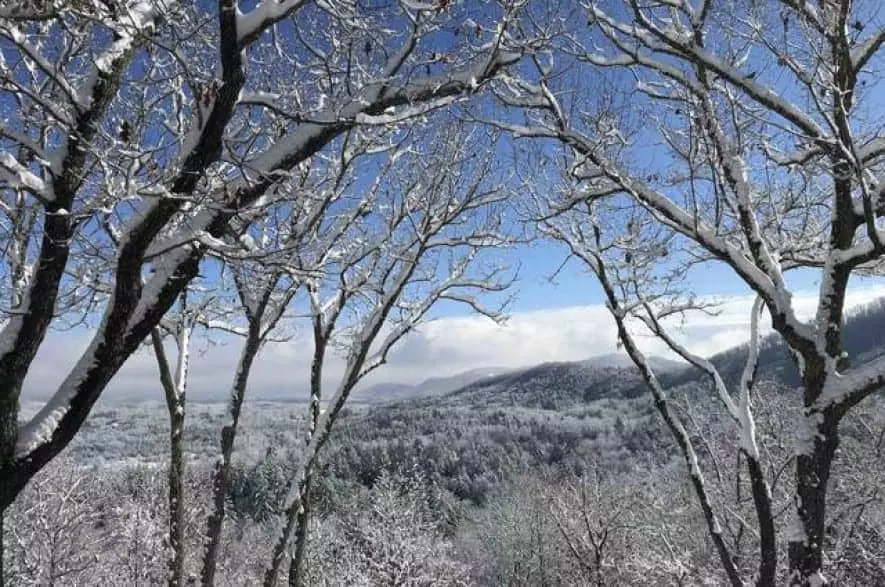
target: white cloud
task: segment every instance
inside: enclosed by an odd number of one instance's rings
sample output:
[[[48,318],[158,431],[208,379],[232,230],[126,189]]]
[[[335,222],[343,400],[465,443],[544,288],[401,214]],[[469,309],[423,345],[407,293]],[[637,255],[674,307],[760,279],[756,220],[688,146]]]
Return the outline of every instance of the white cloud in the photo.
[[[374,374],[368,382],[416,382],[432,377],[443,377],[480,367],[523,367],[550,361],[571,361],[616,352],[616,331],[607,310],[600,304],[516,313],[504,327],[480,316],[447,317],[427,323],[403,340],[391,355],[389,363]],[[254,367],[250,382],[250,397],[305,397],[312,345],[303,333],[288,342],[268,345]],[[747,341],[752,296],[735,296],[722,299],[716,316],[693,315],[680,326],[679,338],[695,352],[707,356]],[[77,331],[49,335],[25,384],[25,397],[48,397],[89,342],[89,332]],[[190,375],[190,397],[201,400],[226,398],[239,352],[237,339],[227,338],[222,344],[210,345],[200,342],[192,360]],[[108,398],[162,399],[153,355],[145,348],[131,358],[117,375],[107,392]],[[885,286],[855,288],[849,294],[847,307],[853,308],[885,295]],[[814,312],[816,291],[795,293],[794,305],[801,319],[810,319]],[[642,337],[642,345],[648,354],[667,355],[663,343],[650,337]],[[342,359],[334,356],[329,359],[328,385],[333,385],[342,368]]]

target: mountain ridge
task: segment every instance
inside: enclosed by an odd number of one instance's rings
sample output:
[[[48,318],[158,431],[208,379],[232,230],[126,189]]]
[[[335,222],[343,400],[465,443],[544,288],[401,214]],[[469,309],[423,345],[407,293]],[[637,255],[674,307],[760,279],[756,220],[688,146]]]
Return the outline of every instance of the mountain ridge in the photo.
[[[578,361],[544,363],[474,382],[431,399],[433,403],[451,404],[466,402],[475,405],[519,406],[546,409],[563,409],[580,403],[604,399],[634,399],[645,393],[645,384],[627,353],[612,353]],[[847,317],[843,331],[844,345],[849,359],[856,364],[862,364],[885,354],[885,297],[857,310]],[[797,370],[785,346],[776,333],[771,333],[761,341],[757,377],[771,381],[786,389],[794,388],[800,384]],[[647,359],[665,388],[676,388],[694,384],[706,385],[708,376],[693,366],[663,358],[651,356]],[[716,354],[709,358],[730,387],[736,384],[743,370],[748,346],[743,344]]]

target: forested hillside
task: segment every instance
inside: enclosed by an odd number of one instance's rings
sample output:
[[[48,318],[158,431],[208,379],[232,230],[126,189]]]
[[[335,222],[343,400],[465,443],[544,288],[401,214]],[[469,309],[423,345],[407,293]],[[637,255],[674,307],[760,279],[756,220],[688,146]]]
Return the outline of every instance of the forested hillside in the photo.
[[[487,492],[512,471],[555,465],[579,472],[591,462],[610,472],[633,468],[635,458],[660,463],[671,460],[666,429],[661,426],[645,384],[634,367],[620,363],[614,355],[601,360],[546,364],[482,380],[441,396],[371,407],[349,413],[346,426],[337,434],[328,458],[330,474],[367,483],[384,472],[412,466],[421,467],[427,478],[436,479],[458,497],[482,504]],[[844,333],[849,354],[859,364],[885,353],[885,302],[877,301],[861,308],[848,319]],[[652,359],[652,363],[674,397],[687,399],[686,410],[710,411],[709,404],[717,402],[708,375],[667,360]],[[796,369],[783,346],[770,336],[761,344],[757,378],[765,382],[767,392],[785,396],[770,400],[787,406],[796,399]],[[747,346],[740,346],[710,358],[728,381],[737,382],[746,359]]]
[[[384,571],[409,559],[407,575],[416,581],[443,572],[446,585],[462,579],[482,584],[594,583],[642,585],[649,580],[695,584],[719,575],[697,525],[701,522],[686,490],[679,460],[645,393],[633,398],[635,375],[627,368],[587,370],[548,365],[528,371],[508,385],[501,381],[439,397],[349,410],[323,457],[312,499],[317,516],[308,569],[318,584],[326,572],[340,580],[384,582]],[[14,542],[9,563],[24,584],[44,583],[51,575],[70,583],[125,575],[127,581],[153,581],[162,576],[164,459],[167,428],[154,425],[164,410],[160,404],[104,408],[95,414],[65,459],[36,482],[12,517],[20,542]],[[247,404],[241,446],[237,453],[229,498],[233,523],[225,538],[224,557],[245,563],[223,568],[226,582],[254,581],[263,567],[262,557],[249,558],[267,547],[274,534],[274,517],[300,453],[298,440],[306,424],[303,404]],[[879,446],[871,455],[863,452],[865,437],[885,431],[885,407],[877,402],[849,424],[840,464],[853,483],[845,486],[834,522],[844,533],[827,548],[838,559],[841,584],[868,585],[885,579],[881,546],[885,517],[878,495],[879,475],[885,474],[885,455]],[[680,409],[692,418],[692,434],[707,447],[701,460],[725,498],[739,479],[729,458],[728,423],[719,417],[708,388],[690,384],[671,393],[693,398]],[[193,406],[188,436],[190,541],[197,541],[201,516],[208,506],[199,490],[213,455],[214,431],[224,406]],[[792,438],[784,433],[793,409],[788,390],[764,389],[786,399],[760,407],[763,445],[786,463]],[[592,532],[611,534],[597,565],[587,569],[582,558],[594,554],[586,525],[574,525],[586,511]],[[751,548],[737,514],[726,526],[736,546]],[[365,541],[388,540],[389,550],[374,552]],[[95,563],[96,548],[114,555]],[[542,407],[546,396],[555,396],[557,407]],[[50,526],[41,525],[50,511],[54,512]],[[612,387],[613,378],[631,385]],[[582,549],[577,559],[570,546]]]
[[[843,333],[843,343],[848,364],[860,365],[872,361],[885,354],[885,300],[881,299],[861,307],[847,316]],[[758,368],[761,376],[778,382],[787,387],[795,387],[800,384],[798,372],[783,341],[775,334],[771,334],[761,341],[759,348]],[[729,383],[735,384],[740,377],[746,357],[747,345],[741,345],[711,357],[711,361]],[[686,369],[680,372],[665,374],[662,378],[668,386],[680,385],[697,377],[695,369]]]
[[[548,364],[480,381],[444,395],[349,409],[324,453],[311,500],[319,516],[309,570],[317,582],[325,571],[357,581],[385,581],[377,572],[406,556],[413,579],[438,572],[451,573],[449,584],[462,579],[483,583],[647,584],[645,579],[695,583],[718,573],[703,540],[691,528],[700,522],[682,481],[681,464],[634,368],[593,361]],[[79,529],[72,537],[55,537],[55,548],[33,556],[25,583],[48,577],[43,566],[50,560],[71,577],[101,577],[101,566],[73,552],[74,539],[110,548],[129,566],[132,579],[156,577],[163,572],[157,549],[162,541],[157,495],[161,490],[167,428],[158,424],[161,404],[107,406],[94,414],[62,464],[38,482],[22,515],[34,508],[60,508],[62,523]],[[298,439],[306,428],[304,404],[256,403],[245,406],[242,440],[228,497],[235,521],[225,547],[232,560],[259,549],[272,536],[273,519],[300,455]],[[879,474],[885,474],[885,451],[880,436],[885,427],[885,405],[877,400],[848,424],[840,466],[853,483],[840,487],[833,543],[827,549],[838,562],[841,584],[866,585],[885,580],[885,510],[878,496]],[[718,415],[708,382],[697,375],[669,391],[691,423],[691,433],[705,448],[701,465],[715,477],[717,490],[724,498],[744,482],[729,459],[728,422]],[[785,427],[797,410],[794,390],[784,386],[772,354],[763,354],[759,373],[768,403],[759,405],[762,443],[785,466],[793,438]],[[196,405],[190,408],[187,443],[193,486],[197,488],[212,459],[216,424],[224,415],[223,405]],[[875,337],[863,342],[870,325],[883,321],[882,304],[859,311],[846,334],[859,355],[874,352]],[[725,523],[735,546],[742,549],[751,546],[738,515]],[[595,566],[585,567],[582,558],[593,553],[592,541],[607,532],[611,537]],[[38,540],[42,530],[31,525],[39,518],[17,517],[24,538]],[[262,568],[258,559],[254,568],[224,569],[233,582],[249,579]],[[383,540],[394,544],[385,554],[366,552],[363,540]],[[745,349],[737,348],[714,358],[726,373],[728,361],[738,361]],[[189,506],[198,533],[202,499],[195,494]],[[69,493],[63,488],[75,469],[86,475]],[[879,439],[869,455],[862,446],[869,433]],[[329,548],[340,555],[333,567],[324,557]],[[655,361],[665,377],[673,362]],[[587,514],[589,525],[573,526],[576,517]],[[634,546],[641,542],[647,550],[639,557]],[[130,532],[127,547],[117,533]],[[749,506],[738,490],[738,503]]]

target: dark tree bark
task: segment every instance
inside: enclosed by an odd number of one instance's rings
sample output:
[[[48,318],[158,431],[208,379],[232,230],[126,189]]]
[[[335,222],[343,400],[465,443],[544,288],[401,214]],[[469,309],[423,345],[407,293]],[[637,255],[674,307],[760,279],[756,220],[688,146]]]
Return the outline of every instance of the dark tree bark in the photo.
[[[295,534],[295,546],[289,568],[288,581],[290,587],[307,587],[306,577],[305,558],[307,550],[309,531],[309,525],[311,507],[310,492],[312,488],[312,474],[308,474],[304,486],[304,495],[301,500],[301,508],[298,512],[296,522],[297,526]]]
[[[0,511],[0,587],[4,587],[5,583],[5,565],[4,561],[5,557],[5,526],[4,522],[5,518],[5,511]]]
[[[165,397],[170,425],[170,445],[169,468],[167,476],[168,484],[168,508],[169,554],[167,579],[169,587],[178,587],[183,584],[184,558],[184,476],[185,472],[184,453],[184,436],[186,397],[185,392],[174,379],[163,347],[162,338],[156,327],[151,335]],[[187,353],[190,349],[180,347],[179,354]],[[180,328],[189,328],[188,324],[180,324]]]
[[[314,354],[311,366],[311,390],[309,424],[309,434],[306,441],[308,447],[316,431],[320,416],[322,394],[322,378],[325,355],[332,330],[329,326],[323,324],[320,316],[315,316],[313,328],[314,342]],[[299,501],[301,505],[296,517],[295,540],[295,545],[289,569],[289,586],[294,587],[303,587],[305,576],[304,564],[309,532],[310,507],[310,494],[312,485],[313,473],[312,469],[307,469],[306,474]]]
[[[230,481],[231,461],[238,425],[251,367],[261,347],[260,325],[253,320],[250,320],[249,329],[237,367],[237,371],[234,380],[229,407],[230,423],[224,426],[221,432],[221,456],[217,462],[213,471],[213,510],[207,521],[206,538],[207,542],[203,557],[201,576],[202,586],[207,587],[214,585],[218,554],[226,511],[226,502]]]
[[[760,543],[759,548],[760,555],[758,569],[757,586],[775,585],[778,557],[777,546],[777,536],[775,526],[775,520],[772,508],[770,489],[759,461],[754,458],[747,458],[747,466],[749,473],[752,494],[757,516]]]

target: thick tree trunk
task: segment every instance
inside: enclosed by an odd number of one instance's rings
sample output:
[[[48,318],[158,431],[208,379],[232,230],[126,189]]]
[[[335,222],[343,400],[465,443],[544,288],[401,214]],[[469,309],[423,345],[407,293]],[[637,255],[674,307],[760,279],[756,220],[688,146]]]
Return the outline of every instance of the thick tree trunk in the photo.
[[[774,517],[771,501],[771,493],[761,465],[757,459],[747,456],[747,464],[758,523],[760,544],[759,549],[760,557],[758,569],[757,586],[775,585],[778,555],[777,550],[777,540]]]
[[[305,487],[304,494],[301,500],[301,508],[298,512],[296,523],[297,523],[295,542],[295,548],[290,563],[288,583],[290,587],[306,587],[305,574],[305,566],[304,562],[306,553],[309,533],[309,521],[311,510],[309,495],[312,485],[312,475],[308,474],[305,483]]]
[[[0,330],[0,345],[5,349],[0,355],[0,510],[4,510],[15,498],[27,481],[14,464],[15,448],[18,438],[19,398],[24,380],[49,327],[55,310],[59,287],[69,255],[69,243],[74,233],[74,225],[69,216],[57,214],[46,214],[39,258],[32,284],[24,300],[20,299],[11,318]],[[47,212],[57,212],[55,208]],[[63,192],[69,199],[68,192]]]
[[[5,571],[4,560],[5,556],[4,539],[4,521],[7,509],[15,499],[16,492],[10,483],[11,479],[1,473],[13,459],[17,432],[18,401],[9,402],[9,397],[0,396],[0,587],[5,586]]]
[[[178,587],[183,584],[184,552],[183,530],[184,512],[184,437],[185,415],[185,393],[184,389],[187,365],[188,342],[187,335],[180,341],[178,382],[174,380],[163,346],[159,328],[154,328],[151,332],[151,338],[157,361],[169,416],[170,428],[170,455],[168,475],[168,509],[169,553],[167,582],[170,587]]]
[[[281,533],[280,539],[276,543],[272,554],[271,565],[266,571],[263,583],[263,587],[275,587],[277,583],[277,578],[284,562],[288,542],[287,538],[291,536],[297,520],[297,508],[301,508],[301,500],[299,499],[291,504],[284,513],[286,524]]]
[[[816,321],[823,331],[823,354],[813,360],[806,356],[804,404],[812,438],[809,445],[796,458],[797,514],[802,530],[789,544],[790,582],[794,585],[828,585],[823,572],[823,549],[825,540],[827,490],[833,459],[839,444],[839,423],[842,413],[833,406],[822,412],[814,408],[821,396],[828,377],[832,375],[828,362],[839,364],[843,349],[842,334],[847,287],[855,265],[838,260],[831,254],[823,270],[821,292]],[[830,251],[845,254],[854,246],[857,221],[854,206],[856,183],[854,156],[848,146],[854,144],[851,118],[857,74],[852,56],[851,42],[847,33],[852,2],[821,2],[823,20],[826,24],[836,98],[832,104],[832,118],[839,143],[831,154],[834,203],[834,214],[829,237]],[[875,242],[875,224],[870,224],[870,238]]]
[[[796,464],[797,512],[802,531],[799,536],[789,542],[789,560],[792,585],[816,585],[827,584],[823,575],[823,550],[825,539],[827,490],[833,459],[839,443],[838,430],[838,418],[834,412],[826,412],[820,415],[820,421],[809,453],[797,455]]]
[[[4,587],[5,583],[5,566],[4,562],[5,556],[5,544],[4,539],[5,530],[4,523],[6,512],[5,507],[0,507],[0,587]]]
[[[295,550],[290,561],[289,576],[289,587],[302,587],[304,583],[304,559],[309,535],[310,495],[313,473],[311,469],[306,469],[305,478],[300,497],[301,506],[297,513]],[[311,367],[311,389],[309,431],[306,443],[309,446],[313,436],[317,431],[321,410],[322,386],[322,373],[328,336],[324,334],[321,322],[314,322],[314,341],[315,347],[314,356]]]
[[[218,554],[226,511],[226,500],[229,487],[232,454],[239,420],[252,364],[261,347],[260,325],[256,322],[251,324],[238,365],[232,390],[229,409],[230,423],[221,430],[221,458],[217,461],[213,474],[213,511],[207,520],[206,541],[201,574],[201,582],[204,587],[210,587],[214,584]]]
[[[293,531],[297,532],[296,545],[290,564],[288,581],[290,585],[301,585],[303,580],[303,560],[309,532],[308,524],[310,507],[309,503],[313,471],[317,452],[304,465],[303,477],[298,486],[298,498],[286,511],[286,527],[282,536],[274,548],[271,567],[266,571],[264,587],[273,587],[282,565],[288,539]],[[322,396],[322,376],[325,353],[331,331],[325,330],[321,322],[314,320],[314,355],[311,366],[311,389],[309,425],[305,446],[309,447],[316,434],[321,434],[320,441],[324,442],[328,437],[329,429],[323,431],[317,430],[321,409],[320,403]]]
[[[207,525],[201,575],[201,584],[205,587],[211,587],[214,583],[224,519],[226,515],[226,500],[229,484],[230,462],[227,446],[233,446],[233,438],[235,434],[233,426],[225,426],[222,430],[222,457],[217,461],[212,475],[213,489],[213,510],[207,520]]]
[[[15,498],[16,491],[11,483],[12,479],[8,472],[14,458],[15,445],[17,441],[18,429],[18,397],[17,393],[13,396],[0,394],[0,511],[5,511]]]
[[[176,405],[175,409],[171,410],[170,417],[171,428],[170,435],[170,464],[168,477],[169,525],[169,541],[170,555],[168,569],[168,586],[173,587],[178,587],[183,584],[184,558],[184,485],[183,481],[185,469],[184,456],[184,405]]]

